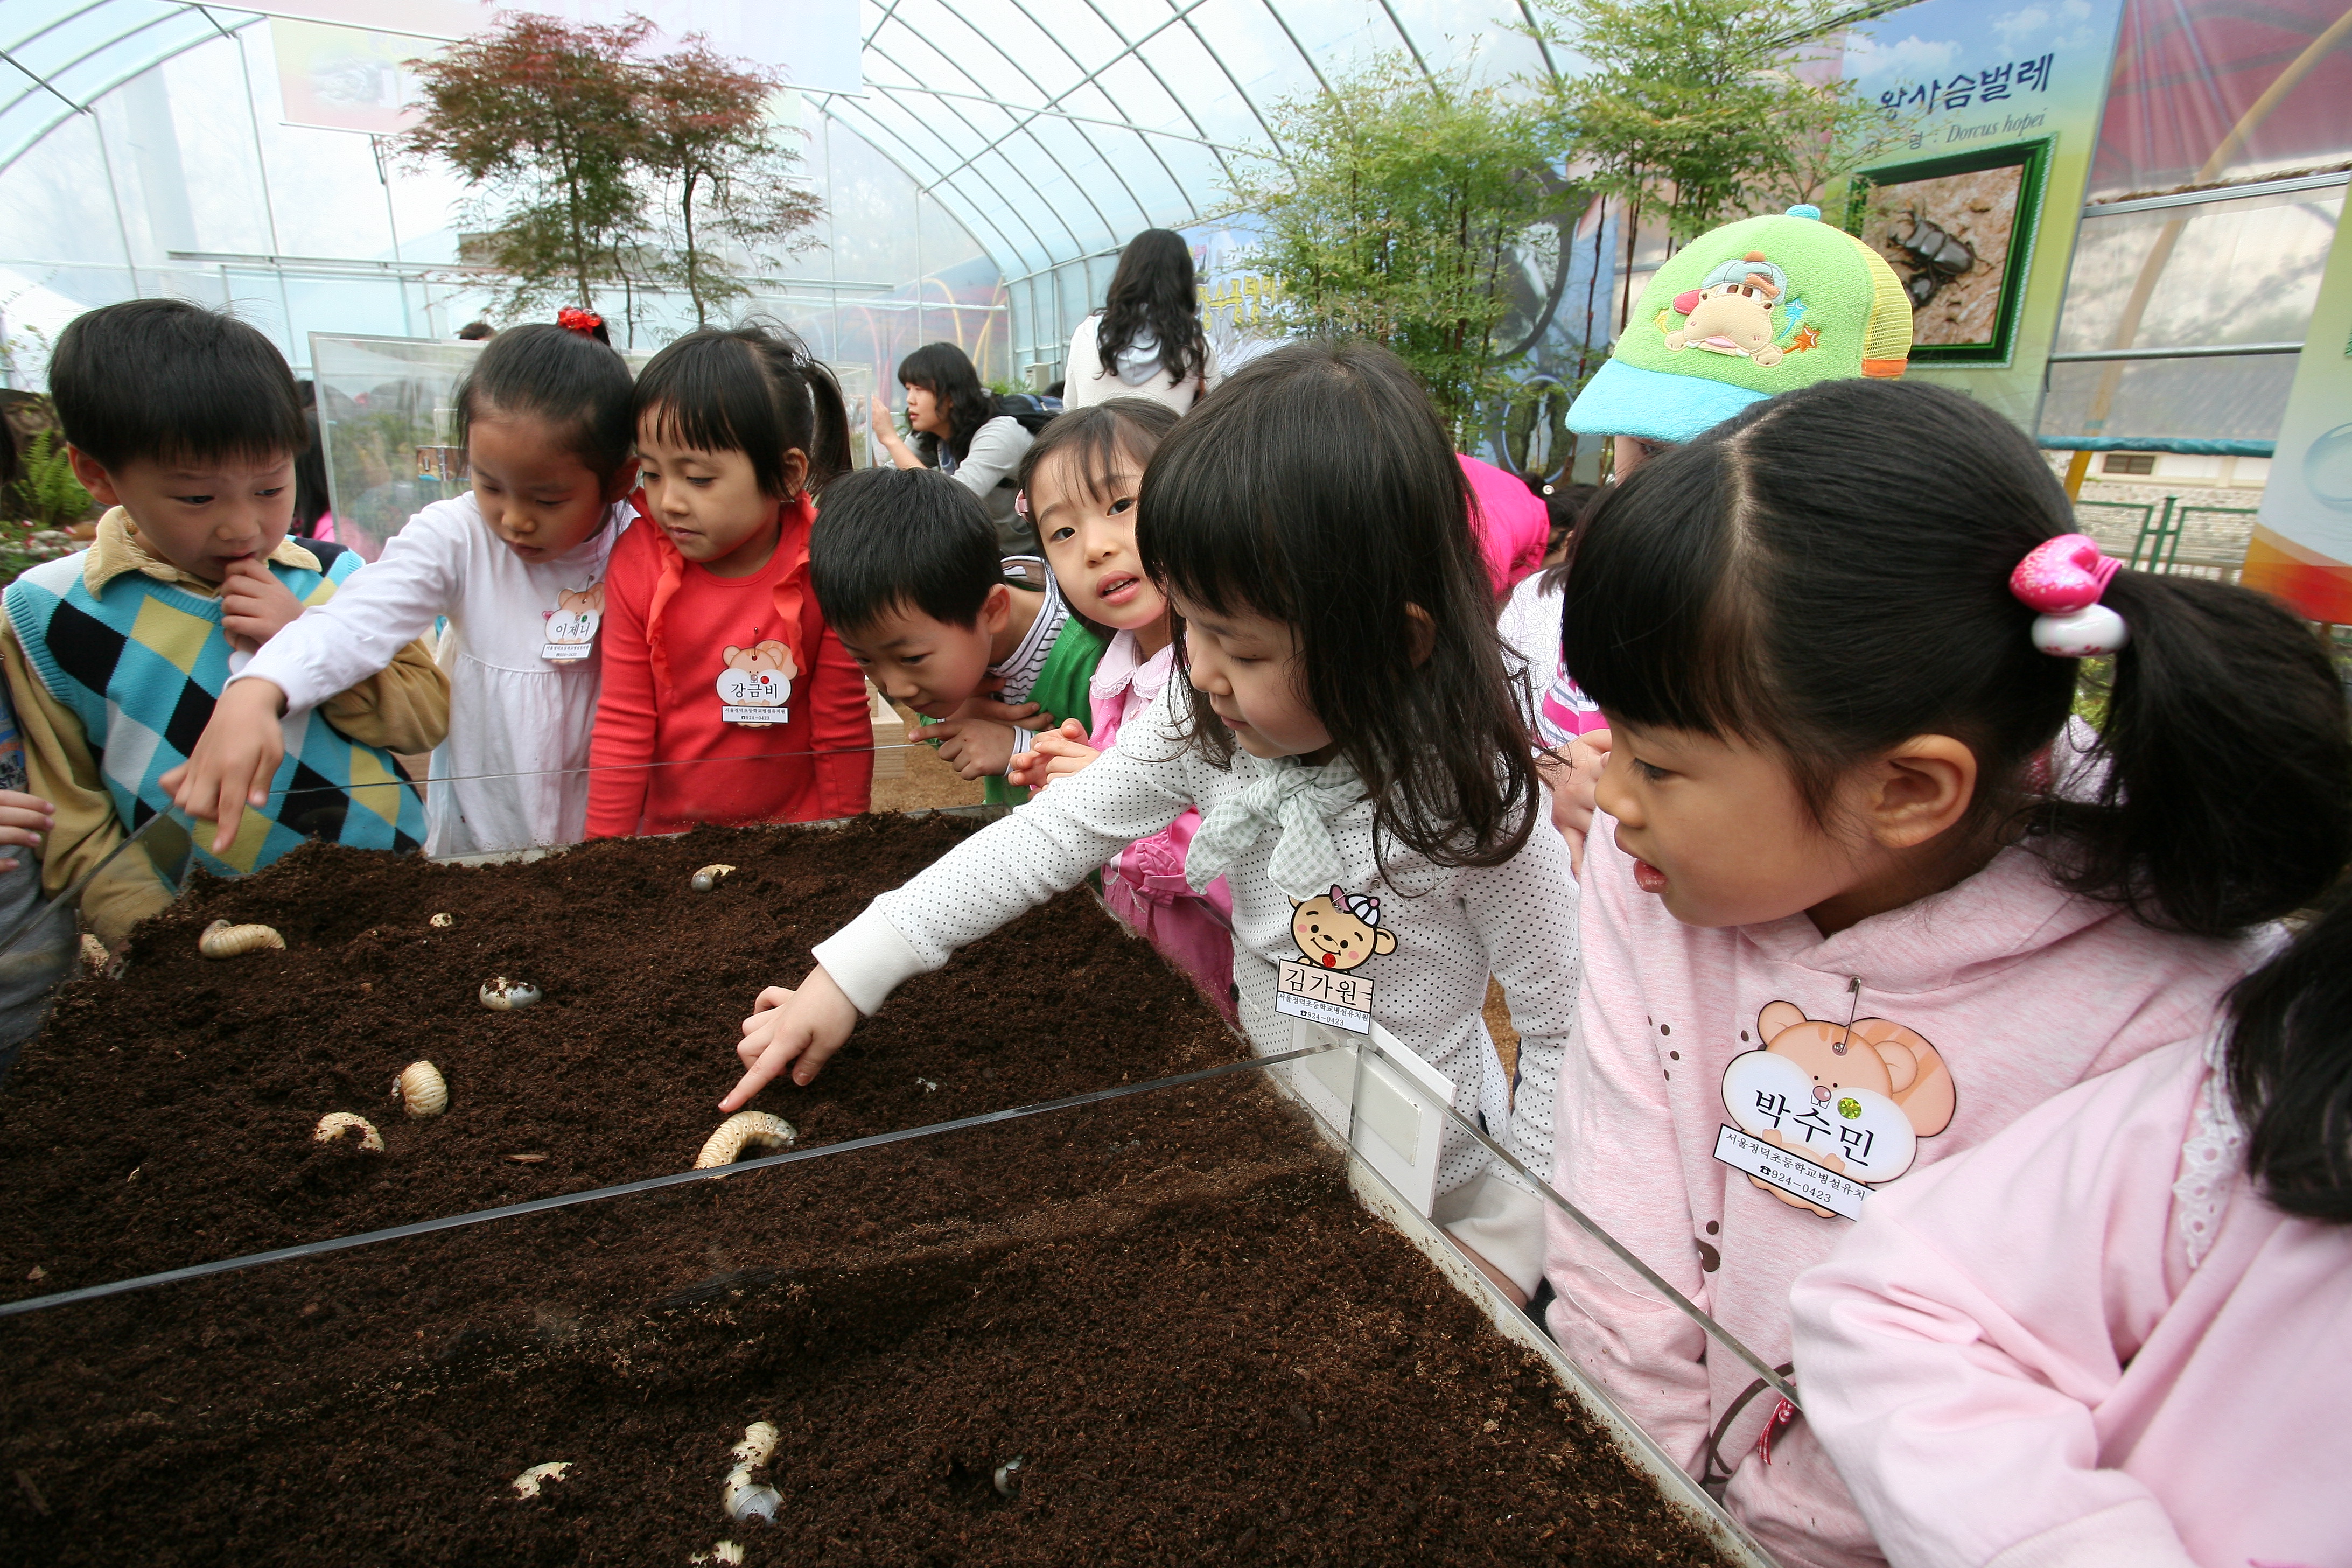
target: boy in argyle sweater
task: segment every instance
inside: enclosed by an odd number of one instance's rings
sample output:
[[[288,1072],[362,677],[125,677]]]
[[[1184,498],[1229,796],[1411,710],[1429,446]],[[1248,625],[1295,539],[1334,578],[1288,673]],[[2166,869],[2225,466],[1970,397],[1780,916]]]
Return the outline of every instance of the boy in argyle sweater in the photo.
[[[85,313],[60,334],[50,365],[51,392],[77,478],[108,510],[89,549],[30,570],[1,595],[0,656],[19,721],[30,788],[57,810],[41,864],[44,891],[54,898],[171,804],[171,778],[202,732],[223,685],[274,634],[362,567],[360,558],[333,545],[288,539],[294,497],[293,461],[309,441],[291,373],[277,349],[254,328],[183,300],[141,299]],[[446,732],[449,685],[421,644],[410,645],[386,670],[309,712],[287,716],[287,758],[226,854],[209,853],[210,836],[162,824],[84,893],[86,923],[110,946],[174,895],[166,869],[187,858],[224,875],[254,871],[313,836],[360,847],[411,850],[425,836],[420,800],[391,753],[431,751]]]

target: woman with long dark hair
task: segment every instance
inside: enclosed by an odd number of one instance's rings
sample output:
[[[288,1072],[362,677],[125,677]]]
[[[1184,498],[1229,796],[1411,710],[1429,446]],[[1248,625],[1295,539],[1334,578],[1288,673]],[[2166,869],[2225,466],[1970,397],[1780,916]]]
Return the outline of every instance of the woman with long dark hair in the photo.
[[[1102,310],[1081,322],[1073,335],[1066,365],[1065,405],[1074,409],[1118,397],[1149,396],[1182,414],[1220,378],[1213,348],[1200,327],[1194,268],[1189,244],[1171,229],[1148,229],[1135,236],[1123,250]]]
[[[1016,510],[1015,475],[1034,437],[1015,417],[997,413],[996,403],[966,353],[951,342],[935,342],[905,357],[897,373],[907,396],[907,419],[913,443],[899,436],[887,404],[877,395],[873,400],[871,426],[897,468],[938,468],[971,489],[987,509],[1003,555],[1036,555],[1040,545],[1033,524]]]

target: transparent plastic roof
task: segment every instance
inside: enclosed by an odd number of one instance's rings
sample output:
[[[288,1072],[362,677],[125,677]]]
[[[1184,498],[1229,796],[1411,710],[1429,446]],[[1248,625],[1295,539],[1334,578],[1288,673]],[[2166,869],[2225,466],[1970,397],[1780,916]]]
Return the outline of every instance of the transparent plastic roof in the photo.
[[[823,97],[818,107],[871,141],[949,206],[1001,262],[1009,281],[1053,262],[1112,247],[1141,227],[1192,223],[1218,210],[1221,184],[1242,149],[1274,145],[1274,106],[1382,51],[1406,51],[1431,71],[1466,67],[1480,79],[1543,76],[1549,67],[1535,43],[1513,30],[1527,25],[1527,5],[1513,0],[1466,6],[1423,0],[869,0],[864,5],[866,94]]]
[[[0,73],[0,169],[7,165],[65,119],[85,111],[108,92],[173,56],[260,20],[248,12],[219,11],[174,0],[7,0],[0,5],[0,55],[10,68]]]
[[[1479,78],[1540,77],[1550,68],[1535,43],[1514,30],[1528,23],[1525,0],[1486,0],[1468,7],[1418,0],[862,0],[864,94],[811,93],[817,110],[866,139],[967,226],[1011,280],[1040,268],[1114,248],[1139,227],[1193,222],[1217,208],[1220,184],[1241,149],[1272,144],[1273,106],[1380,52],[1403,50],[1433,71],[1466,66]],[[110,91],[172,57],[262,19],[252,11],[163,0],[5,0],[0,16],[0,169]]]

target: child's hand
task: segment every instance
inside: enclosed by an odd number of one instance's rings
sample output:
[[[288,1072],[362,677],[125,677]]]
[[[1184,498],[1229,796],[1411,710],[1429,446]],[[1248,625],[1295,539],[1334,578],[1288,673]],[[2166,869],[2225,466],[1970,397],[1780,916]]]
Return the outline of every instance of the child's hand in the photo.
[[[790,1068],[795,1084],[808,1085],[844,1043],[861,1016],[858,1010],[821,966],[814,969],[797,990],[782,987],[764,988],[755,1003],[755,1013],[741,1025],[743,1039],[737,1049],[748,1070],[719,1107],[729,1113],[740,1109]]]
[[[919,741],[940,741],[940,759],[957,768],[961,777],[969,781],[1003,774],[1014,752],[1015,730],[1010,725],[960,715],[946,721],[919,727],[913,737]]]
[[[219,700],[188,761],[160,776],[159,784],[173,795],[173,804],[194,820],[217,823],[212,853],[224,854],[234,842],[245,807],[267,805],[269,784],[284,756],[283,732],[278,720],[286,700],[283,689],[267,679],[254,679],[231,682]]]
[[[0,791],[0,844],[22,846],[38,850],[54,825],[55,808],[47,800],[18,791]],[[14,858],[0,859],[0,871],[16,870],[22,862]]]
[[[1103,753],[1087,743],[1087,732],[1076,720],[1066,720],[1058,729],[1037,735],[1031,752],[1015,755],[1009,763],[1006,776],[1011,784],[1034,790],[1043,788],[1055,778],[1079,773]]]
[[[1538,768],[1552,794],[1552,822],[1570,849],[1572,871],[1580,877],[1586,840],[1595,811],[1597,784],[1612,748],[1612,734],[1603,729],[1573,739],[1564,750],[1544,752],[1538,759]]]
[[[247,558],[229,563],[222,586],[223,626],[234,648],[253,653],[302,613],[300,601],[257,559]]]

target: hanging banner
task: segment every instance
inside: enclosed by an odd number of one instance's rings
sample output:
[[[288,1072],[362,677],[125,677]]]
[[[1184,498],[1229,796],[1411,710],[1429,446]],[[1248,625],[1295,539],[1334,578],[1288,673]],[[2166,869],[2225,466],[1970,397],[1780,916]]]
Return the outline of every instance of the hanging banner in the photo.
[[[2339,226],[2298,361],[2255,529],[2243,566],[2241,582],[2277,596],[2307,619],[2333,625],[2352,624],[2352,249]]]
[[[2123,0],[2069,0],[1996,14],[1979,0],[1925,0],[1853,27],[1844,46],[1842,74],[1864,95],[1906,118],[1900,147],[1853,180],[1845,225],[1888,258],[1915,303],[1909,375],[1966,393],[2034,430],[2090,165],[2102,120]]]
[[[399,135],[411,128],[418,112],[416,80],[405,64],[426,47],[416,37],[281,18],[269,23],[280,86],[283,120],[287,124],[390,136]]]
[[[272,16],[284,64],[288,23],[299,28],[297,62],[308,58],[300,50],[331,49],[362,64],[325,67],[331,104],[378,92],[382,56],[397,60],[434,52],[428,40],[454,41],[499,26],[501,12],[530,11],[577,22],[617,26],[641,16],[656,27],[647,47],[654,52],[674,47],[688,35],[700,35],[721,55],[744,58],[780,71],[793,89],[852,95],[863,94],[862,44],[856,0],[251,0],[236,8]],[[294,92],[289,89],[289,121],[336,129],[380,129],[296,115]],[[352,37],[328,42],[314,37],[332,30],[374,38],[395,34],[406,43],[364,44]]]

